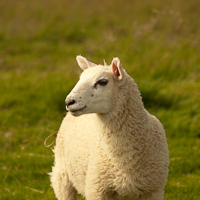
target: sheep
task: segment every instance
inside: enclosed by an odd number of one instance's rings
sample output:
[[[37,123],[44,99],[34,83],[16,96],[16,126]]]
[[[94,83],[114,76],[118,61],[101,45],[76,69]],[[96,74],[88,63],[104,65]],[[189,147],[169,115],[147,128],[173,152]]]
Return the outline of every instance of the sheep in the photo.
[[[67,96],[65,101],[68,112],[63,120],[57,136],[56,143],[54,150],[55,156],[55,160],[50,177],[51,183],[56,197],[60,200],[76,200],[78,192],[87,200],[159,200],[163,199],[164,193],[164,188],[167,180],[169,161],[169,151],[164,128],[158,119],[147,111],[144,107],[139,89],[134,81],[123,68],[118,57],[113,59],[110,66],[105,66],[95,64],[80,56],[76,57],[78,64],[83,71],[77,84]]]

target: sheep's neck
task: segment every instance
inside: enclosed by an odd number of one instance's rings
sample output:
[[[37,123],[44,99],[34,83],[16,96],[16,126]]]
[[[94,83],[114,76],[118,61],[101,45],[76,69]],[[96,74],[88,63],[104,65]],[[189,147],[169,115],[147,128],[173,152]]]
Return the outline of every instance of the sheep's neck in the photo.
[[[117,160],[121,160],[121,163],[124,165],[130,161],[135,155],[140,153],[145,148],[141,144],[141,140],[144,141],[145,135],[147,131],[147,114],[144,108],[140,94],[139,90],[138,90],[136,84],[130,81],[129,86],[130,86],[128,91],[126,91],[126,94],[123,94],[124,101],[126,102],[120,107],[125,109],[120,109],[112,113],[108,116],[102,115],[100,117],[102,124],[103,129],[101,138],[107,145],[106,149],[113,158]]]
[[[129,132],[131,132],[128,134],[134,134],[135,131],[138,131],[143,129],[144,128],[147,121],[147,114],[145,108],[144,108],[141,96],[136,84],[134,82],[132,78],[128,77],[128,79],[126,85],[119,92],[117,99],[113,100],[117,103],[113,106],[113,110],[107,114],[105,114],[99,115],[100,120],[101,120],[104,127],[107,130],[116,134],[118,133],[121,135],[124,131],[126,135],[128,131]]]

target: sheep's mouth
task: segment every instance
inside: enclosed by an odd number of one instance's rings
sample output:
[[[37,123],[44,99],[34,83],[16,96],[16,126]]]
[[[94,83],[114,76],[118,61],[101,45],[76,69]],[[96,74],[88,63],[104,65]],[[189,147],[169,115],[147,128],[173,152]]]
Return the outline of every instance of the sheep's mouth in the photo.
[[[74,113],[82,111],[87,107],[85,105],[84,107],[76,109],[70,109],[69,111],[72,113]]]

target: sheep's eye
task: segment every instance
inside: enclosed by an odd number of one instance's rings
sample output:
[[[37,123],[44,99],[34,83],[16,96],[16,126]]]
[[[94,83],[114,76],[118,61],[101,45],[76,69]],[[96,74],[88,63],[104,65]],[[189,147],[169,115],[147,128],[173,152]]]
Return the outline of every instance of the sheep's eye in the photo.
[[[108,84],[108,80],[106,79],[102,79],[98,81],[97,84],[102,85],[107,85]]]
[[[101,79],[98,81],[97,82],[95,85],[95,86],[98,85],[104,86],[107,85],[108,81],[107,79]]]

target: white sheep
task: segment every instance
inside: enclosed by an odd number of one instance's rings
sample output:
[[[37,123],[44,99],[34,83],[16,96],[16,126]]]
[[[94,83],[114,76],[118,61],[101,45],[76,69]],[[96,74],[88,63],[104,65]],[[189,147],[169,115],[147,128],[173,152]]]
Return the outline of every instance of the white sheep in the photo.
[[[169,156],[168,147],[164,130],[162,125],[157,118],[148,113],[144,107],[140,93],[136,84],[132,78],[128,75],[122,67],[118,58],[114,58],[110,66],[97,65],[88,61],[87,59],[81,56],[77,56],[77,61],[80,67],[84,70],[80,77],[79,81],[67,97],[66,102],[68,112],[62,123],[57,136],[56,145],[54,150],[55,154],[55,165],[52,170],[51,177],[51,181],[56,197],[60,200],[75,200],[78,193],[82,194],[87,200],[109,200],[113,199],[124,200],[159,200],[163,199],[164,193],[164,189],[168,174]]]

